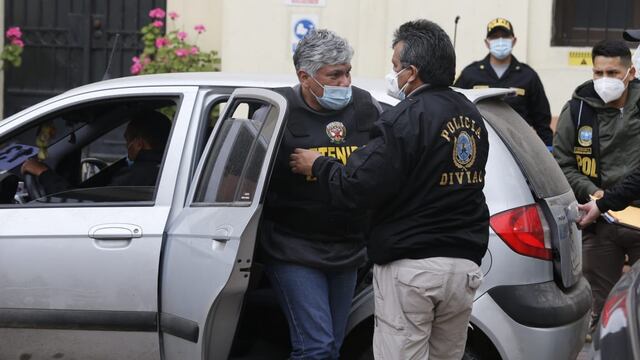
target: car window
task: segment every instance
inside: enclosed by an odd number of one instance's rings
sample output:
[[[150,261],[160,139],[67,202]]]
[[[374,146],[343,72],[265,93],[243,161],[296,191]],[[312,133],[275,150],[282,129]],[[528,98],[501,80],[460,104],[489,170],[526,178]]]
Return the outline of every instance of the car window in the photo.
[[[268,104],[257,101],[240,101],[233,104],[232,115],[224,119],[219,128],[209,152],[206,156],[205,165],[195,191],[194,205],[199,206],[213,205],[234,206],[249,206],[253,200],[259,175],[265,158],[266,150],[274,130],[278,114],[277,110]]]
[[[6,182],[10,188],[5,189],[5,181],[0,181],[0,193],[15,193],[14,197],[2,197],[3,205],[67,203],[88,203],[153,201],[162,163],[174,116],[179,108],[179,96],[153,96],[149,97],[127,97],[90,102],[65,108],[38,118],[30,120],[16,130],[0,138],[0,153],[5,152],[5,157],[0,156],[0,172],[19,181],[14,190],[12,181]],[[38,164],[44,165],[44,172],[36,175],[23,174],[21,170],[23,163],[29,159],[37,160]],[[138,158],[131,163],[126,161],[129,154]],[[128,141],[125,136],[126,130],[133,134]]]
[[[480,102],[477,106],[484,119],[491,125],[510,151],[523,172],[533,193],[539,198],[547,198],[557,196],[571,191],[569,184],[553,157],[541,141],[532,141],[532,137],[536,139],[535,133],[529,126],[513,109],[501,100],[493,99],[488,99]],[[513,119],[520,119],[520,121],[513,121]]]
[[[81,181],[85,181],[99,173],[103,169],[122,159],[127,156],[126,145],[126,141],[122,136],[126,129],[127,124],[122,124],[116,128],[107,132],[92,142],[83,147],[81,151]]]
[[[224,95],[220,96],[216,96],[206,107],[200,123],[201,129],[200,135],[197,141],[193,161],[194,167],[200,160],[206,144],[214,129],[220,115],[224,110],[228,99],[228,95]],[[195,169],[191,170],[195,172]]]

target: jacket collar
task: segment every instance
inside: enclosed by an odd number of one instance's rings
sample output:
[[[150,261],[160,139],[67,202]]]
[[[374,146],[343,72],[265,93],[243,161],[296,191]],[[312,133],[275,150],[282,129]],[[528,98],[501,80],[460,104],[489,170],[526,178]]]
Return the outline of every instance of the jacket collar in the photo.
[[[522,65],[512,53],[511,57],[511,61],[507,69],[503,75],[503,77],[509,73],[513,71],[521,71]],[[490,54],[487,54],[481,62],[481,67],[482,65],[485,71],[490,71],[490,73],[498,79],[498,77],[493,68],[490,62]]]

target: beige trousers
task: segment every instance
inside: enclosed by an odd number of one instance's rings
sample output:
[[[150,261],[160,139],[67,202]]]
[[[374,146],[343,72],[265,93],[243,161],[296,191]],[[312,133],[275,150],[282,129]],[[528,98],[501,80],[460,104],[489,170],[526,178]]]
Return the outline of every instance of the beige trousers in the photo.
[[[438,360],[461,359],[464,352],[468,325],[475,293],[482,280],[482,274],[476,263],[465,259],[439,257],[416,260],[403,259],[384,265],[374,265],[373,276],[375,299],[375,325],[373,345],[375,359],[380,360],[421,359]]]

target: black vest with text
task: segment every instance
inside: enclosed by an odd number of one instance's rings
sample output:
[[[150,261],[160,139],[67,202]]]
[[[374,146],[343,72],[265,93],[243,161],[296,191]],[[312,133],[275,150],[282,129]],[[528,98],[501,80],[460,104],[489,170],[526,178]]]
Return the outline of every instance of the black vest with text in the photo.
[[[262,231],[262,247],[269,258],[321,268],[351,268],[362,262],[364,239],[368,226],[370,214],[332,208],[328,199],[322,195],[316,178],[292,173],[289,166],[289,156],[296,148],[311,149],[323,155],[339,159],[344,165],[354,151],[369,142],[369,130],[378,118],[379,112],[369,93],[352,86],[352,101],[347,107],[339,111],[317,112],[308,107],[302,98],[299,87],[292,87],[274,89],[288,100],[288,112],[286,123],[266,197]]]
[[[571,99],[569,102],[571,116],[576,130],[573,151],[579,171],[590,178],[594,184],[600,186],[599,163],[599,140],[597,115],[592,107],[583,100]]]

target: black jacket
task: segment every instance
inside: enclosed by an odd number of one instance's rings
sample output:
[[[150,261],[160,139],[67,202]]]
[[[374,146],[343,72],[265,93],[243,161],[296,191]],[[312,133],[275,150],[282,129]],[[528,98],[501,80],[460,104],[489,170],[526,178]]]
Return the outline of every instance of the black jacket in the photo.
[[[636,168],[634,171],[624,178],[624,180],[609,189],[606,189],[603,198],[597,200],[596,204],[601,212],[605,212],[609,210],[619,211],[630,205],[633,201],[640,200],[640,168]]]
[[[368,222],[368,214],[364,211],[351,211],[334,208],[327,203],[321,191],[317,179],[291,173],[289,166],[289,157],[295,148],[313,149],[345,163],[354,150],[369,142],[369,130],[379,115],[379,106],[366,91],[353,87],[353,101],[345,108],[338,111],[316,112],[305,103],[300,93],[300,87],[276,89],[287,98],[288,104],[287,124],[278,151],[266,198],[263,219],[260,230],[261,248],[267,259],[297,264],[327,270],[355,269],[364,262],[364,237]]]
[[[488,54],[484,59],[473,63],[467,66],[456,81],[454,86],[467,89],[489,87],[516,88],[517,96],[504,99],[529,125],[533,127],[538,135],[547,146],[552,146],[553,133],[550,127],[551,115],[549,102],[539,77],[533,69],[526,64],[519,62],[513,55],[510,65],[501,78],[497,76],[490,63]]]
[[[406,99],[383,114],[372,131],[372,141],[352,155],[345,166],[330,157],[320,157],[313,163],[313,174],[317,177],[326,197],[337,207],[356,209],[368,208],[373,210],[372,226],[367,246],[370,259],[379,265],[399,259],[419,259],[431,257],[452,257],[469,259],[479,264],[486,251],[488,242],[489,215],[483,191],[489,145],[485,125],[476,107],[463,96],[446,87],[434,88],[424,86],[415,91]]]
[[[92,182],[90,187],[101,186],[155,186],[163,155],[163,152],[151,150],[141,150],[138,154],[136,159],[132,165],[128,167],[124,167],[120,169],[108,179],[103,179],[103,181],[96,181],[90,178],[86,183]],[[47,194],[52,194],[67,190],[73,187],[64,177],[49,169],[41,174],[38,178],[38,180],[44,188]],[[77,186],[81,188],[86,187],[83,183]]]

